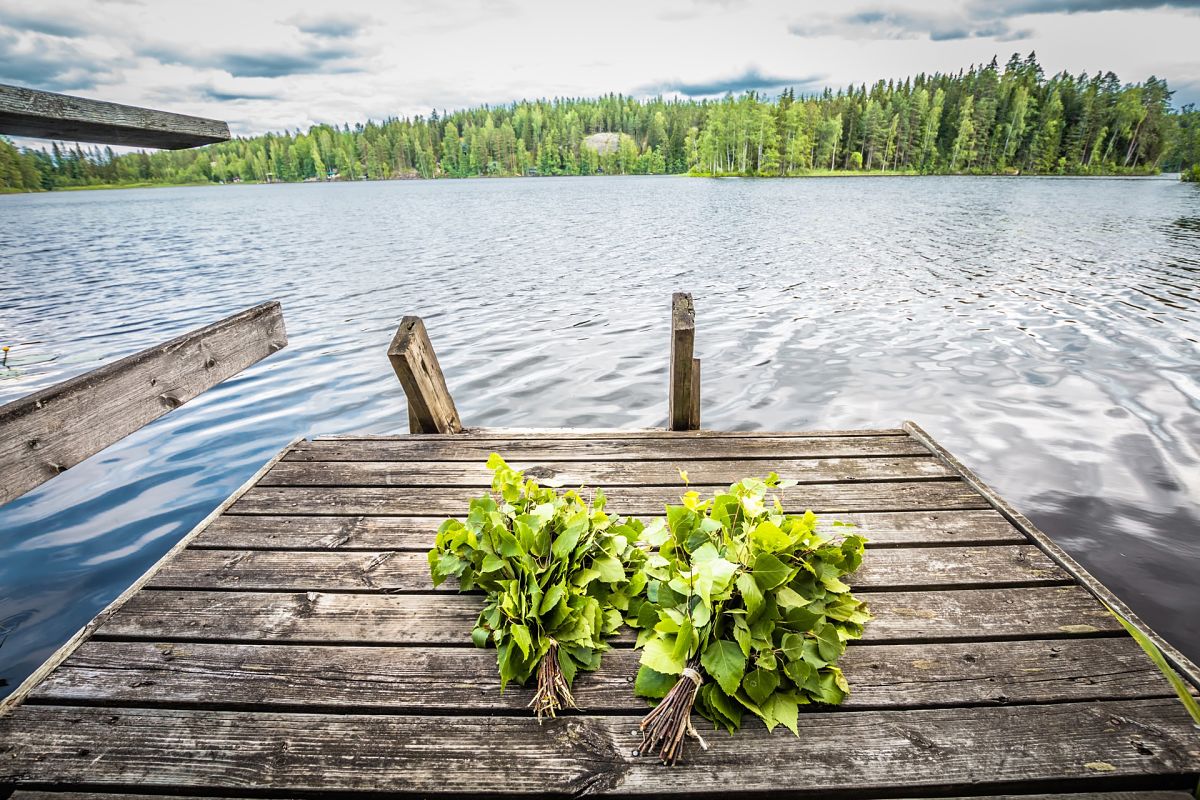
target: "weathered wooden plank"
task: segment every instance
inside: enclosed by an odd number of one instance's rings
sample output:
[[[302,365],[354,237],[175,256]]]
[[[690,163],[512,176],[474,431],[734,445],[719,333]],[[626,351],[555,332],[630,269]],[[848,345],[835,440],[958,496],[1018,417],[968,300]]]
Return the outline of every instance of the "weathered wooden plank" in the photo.
[[[1072,793],[1068,794],[974,795],[970,797],[942,798],[937,800],[1195,800],[1194,794],[1187,791],[1160,790]],[[19,790],[11,796],[13,800],[88,800],[92,798],[106,798],[110,800],[185,800],[201,800],[201,796],[195,795],[188,796],[178,795],[113,793],[109,792],[31,791]],[[249,800],[249,798],[222,794],[230,800]],[[922,800],[919,798],[908,798],[908,800]]]
[[[662,428],[617,429],[613,428],[548,428],[478,427],[465,427],[458,437],[476,439],[526,439],[565,440],[597,438],[606,439],[622,438],[645,439],[764,438],[816,438],[841,437],[907,436],[907,432],[902,428],[813,429],[800,431],[750,430],[727,431],[717,430],[672,431]],[[326,434],[312,437],[311,441],[325,442],[384,441],[408,440],[416,436],[438,436],[425,434]]]
[[[0,472],[5,476],[0,485],[0,505],[10,501],[285,346],[287,341],[280,303],[271,301],[0,407]]]
[[[229,511],[234,514],[419,515],[462,515],[477,492],[467,487],[445,488],[363,487],[276,487],[257,486],[242,497]],[[818,513],[882,511],[984,509],[988,504],[962,481],[922,481],[799,485],[778,492],[787,512],[802,512],[809,508]],[[624,515],[661,514],[666,503],[678,503],[685,487],[615,487],[604,491],[608,499],[607,510]],[[697,491],[710,492],[718,488],[692,485]],[[580,492],[589,497],[592,489]]]
[[[693,300],[690,293],[673,293],[672,298],[670,363],[669,374],[669,403],[668,426],[673,431],[697,430],[700,426],[700,404],[699,383],[700,361],[694,358],[695,326],[695,316]]]
[[[1200,768],[1200,754],[1191,720],[1174,699],[946,709],[801,713],[799,737],[750,724],[736,736],[708,735],[709,748],[678,769],[665,769],[655,759],[633,757],[638,716],[570,716],[539,724],[527,718],[280,714],[201,710],[26,707],[0,722],[0,781],[166,789],[184,792],[196,788],[390,792],[415,794],[491,792],[513,794],[554,794],[727,796],[731,790],[812,797],[851,791],[878,793],[901,785],[935,794],[968,784],[976,792],[1015,785],[1092,788],[1103,781],[1159,779],[1158,786],[1184,786]]]
[[[189,549],[165,564],[147,585],[155,588],[323,591],[457,592],[457,586],[447,583],[435,589],[430,579],[428,559],[423,551],[277,551]],[[1071,583],[1071,578],[1034,546],[1010,546],[915,548],[873,550],[849,581],[856,589],[1041,585]]]
[[[510,461],[553,461],[751,459],[778,461],[786,459],[876,456],[928,456],[930,451],[909,436],[753,437],[712,435],[705,437],[654,438],[648,439],[637,437],[561,439],[476,437],[458,436],[451,437],[419,436],[358,440],[315,440],[297,447],[288,457],[288,461],[485,461],[492,452],[498,452]],[[770,463],[764,463],[763,470],[770,470]]]
[[[510,462],[511,466],[546,485],[568,487],[586,485],[607,488],[617,486],[673,486],[686,490],[680,471],[686,471],[690,482],[696,484],[729,484],[747,477],[765,477],[763,461],[750,460],[700,460],[679,462],[659,461],[560,462],[556,461]],[[450,486],[491,487],[492,472],[481,462],[294,462],[279,463],[259,484],[263,486]],[[906,456],[833,459],[791,459],[772,462],[769,471],[776,471],[782,478],[807,483],[896,480],[944,479],[957,476],[934,458]]]
[[[35,90],[22,87],[0,84],[0,134],[50,139],[169,149],[187,148],[229,140],[230,134],[227,124],[221,121]]]
[[[1064,794],[1004,794],[972,795],[968,798],[941,798],[937,800],[1195,800],[1195,795],[1181,790],[1151,789],[1138,792],[1091,792]],[[19,791],[12,794],[12,800],[87,800],[119,797],[125,800],[201,800],[203,795],[157,794],[129,794],[123,791],[119,795],[104,792],[31,792]],[[233,800],[250,800],[250,798],[237,798],[233,795],[221,794],[222,798]]]
[[[388,710],[399,713],[459,711],[465,713],[527,713],[533,687],[511,686],[501,693],[494,650],[454,648],[310,646],[142,642],[90,642],[82,646],[31,695],[32,702],[65,704],[148,705],[200,705],[208,707],[303,708],[314,710]],[[852,644],[840,662],[853,688],[842,709],[941,707],[961,705],[1038,703],[1171,696],[1171,688],[1130,637],[1095,639],[893,645]],[[646,705],[630,689],[641,653],[627,648],[607,652],[598,671],[578,674],[573,691],[578,704],[588,713],[639,713]]]
[[[388,350],[388,357],[405,392],[408,402],[410,429],[412,433],[437,434],[456,434],[462,430],[462,424],[446,383],[435,352],[430,342],[423,321],[417,316],[405,316]]]
[[[904,427],[914,439],[958,473],[998,511],[1064,570],[1073,575],[1080,585],[1145,634],[1161,652],[1170,665],[1193,687],[1200,689],[1200,668],[1174,646],[1150,628],[1118,597],[1085,569],[1037,527],[914,422],[906,420]]]
[[[301,516],[245,516],[229,515],[217,520],[191,544],[193,548],[396,550],[427,550],[432,547],[434,534],[445,517]],[[996,512],[988,510],[973,511],[862,513],[848,513],[820,519],[819,529],[831,535],[838,530],[831,525],[836,520],[854,524],[868,539],[868,548],[878,547],[1013,544],[1025,542],[1024,536]]]
[[[113,638],[230,641],[278,641],[344,643],[470,645],[470,632],[481,608],[480,597],[468,595],[306,592],[308,593],[156,590],[139,592],[97,632],[96,637]],[[1038,638],[1120,632],[1119,624],[1086,592],[1074,586],[933,591],[872,592],[867,599],[875,619],[866,626],[865,642]],[[628,633],[616,640],[629,642]]]

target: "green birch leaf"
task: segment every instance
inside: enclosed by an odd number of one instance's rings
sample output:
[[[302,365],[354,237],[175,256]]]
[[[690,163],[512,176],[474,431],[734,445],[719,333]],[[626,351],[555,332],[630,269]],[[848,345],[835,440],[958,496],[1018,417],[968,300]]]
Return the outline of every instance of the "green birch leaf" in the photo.
[[[753,576],[757,584],[764,592],[773,589],[786,582],[790,574],[790,569],[775,556],[769,553],[762,553],[756,557],[752,570]]]
[[[674,653],[675,647],[675,637],[659,637],[647,642],[642,652],[640,663],[662,674],[677,675],[681,674],[686,665],[686,659],[676,657]]]
[[[763,595],[753,575],[746,573],[742,573],[737,577],[735,582],[747,611],[752,618],[763,608]]]
[[[785,726],[794,734],[798,734],[798,705],[795,699],[783,692],[776,692],[770,696],[763,706],[764,710],[776,722]]]
[[[779,676],[774,670],[759,669],[753,670],[746,674],[742,682],[742,686],[748,696],[759,705],[763,705],[779,685]]]
[[[618,558],[611,556],[606,556],[595,559],[592,563],[592,568],[598,572],[599,579],[606,583],[617,583],[625,580],[625,570],[623,565]]]
[[[738,690],[745,671],[746,657],[737,643],[729,640],[715,640],[706,647],[701,657],[701,663],[707,673],[714,678],[727,694],[734,695]]]
[[[527,626],[523,624],[517,624],[510,627],[510,632],[514,641],[521,650],[525,658],[529,658],[531,652],[533,648],[531,635]]]
[[[649,698],[663,698],[679,679],[676,675],[671,675],[658,672],[643,664],[639,668],[636,678],[634,690],[636,695]]]

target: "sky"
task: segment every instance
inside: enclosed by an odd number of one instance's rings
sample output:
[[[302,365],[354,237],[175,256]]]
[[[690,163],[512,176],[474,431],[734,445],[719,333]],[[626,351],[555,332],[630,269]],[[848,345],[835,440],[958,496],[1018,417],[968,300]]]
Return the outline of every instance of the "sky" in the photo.
[[[703,97],[754,89],[773,95],[790,85],[798,94],[926,72],[948,72],[1034,50],[1047,73],[1113,71],[1126,83],[1162,77],[1176,90],[1175,105],[1200,101],[1200,0],[966,0],[958,3],[915,0],[786,1],[782,0],[490,0],[361,2],[320,0],[191,0],[0,0],[0,82],[226,120],[235,135],[419,114],[522,99],[595,96],[606,93]]]

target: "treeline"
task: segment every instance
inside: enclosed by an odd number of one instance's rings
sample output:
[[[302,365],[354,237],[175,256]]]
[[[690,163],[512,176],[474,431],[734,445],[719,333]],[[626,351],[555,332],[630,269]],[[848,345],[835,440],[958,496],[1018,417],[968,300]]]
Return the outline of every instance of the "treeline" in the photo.
[[[639,100],[621,95],[518,103],[341,127],[320,124],[308,130],[239,139],[194,150],[114,155],[112,151],[55,145],[48,150],[21,149],[0,140],[0,188],[39,190],[91,185],[466,177],[488,175],[692,174],[783,176],[840,170],[933,173],[1135,174],[1185,169],[1200,162],[1200,113],[1190,106],[1173,112],[1167,82],[1153,77],[1140,84],[1122,84],[1115,74],[1045,76],[1033,53],[951,74],[938,73],[803,97],[789,89],[773,100],[753,92],[720,100]]]

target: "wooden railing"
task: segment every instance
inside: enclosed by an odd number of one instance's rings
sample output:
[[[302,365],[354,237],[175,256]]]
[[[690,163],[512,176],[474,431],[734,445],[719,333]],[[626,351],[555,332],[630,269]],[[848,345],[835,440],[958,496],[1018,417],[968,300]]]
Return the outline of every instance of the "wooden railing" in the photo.
[[[180,149],[230,140],[228,125],[221,121],[112,103],[0,84],[0,134],[41,138],[169,149]]]
[[[285,346],[287,341],[280,303],[268,302],[0,407],[0,505],[9,502]]]

